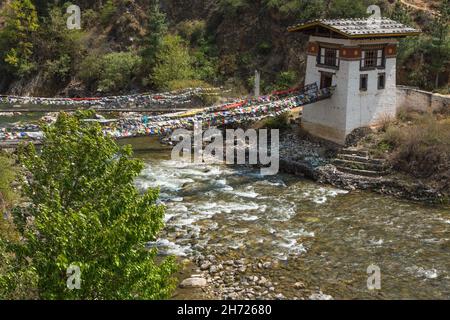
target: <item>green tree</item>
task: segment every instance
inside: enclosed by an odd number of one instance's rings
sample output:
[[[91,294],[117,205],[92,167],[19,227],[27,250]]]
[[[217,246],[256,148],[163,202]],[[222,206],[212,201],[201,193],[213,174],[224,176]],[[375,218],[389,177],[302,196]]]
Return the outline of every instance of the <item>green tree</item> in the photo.
[[[17,266],[14,253],[7,249],[12,245],[16,245],[20,240],[20,236],[15,227],[9,213],[11,209],[20,199],[12,185],[16,180],[18,175],[18,169],[14,162],[12,156],[0,153],[0,299],[32,299],[36,298],[36,276],[32,268],[21,268]]]
[[[14,73],[20,76],[28,73],[35,67],[32,61],[33,49],[33,37],[39,28],[38,19],[35,7],[31,0],[12,0],[10,4],[6,7],[4,14],[5,18],[5,26],[0,34],[1,42],[1,50],[0,56],[10,70]]]
[[[298,19],[303,20],[307,20],[316,19],[321,17],[325,11],[326,7],[324,0],[264,0],[265,4],[270,8],[274,8],[279,9],[281,13],[289,15],[294,15]]]
[[[143,168],[143,162],[133,159],[131,147],[119,147],[111,137],[103,133],[100,125],[83,121],[84,114],[72,116],[62,113],[55,125],[42,128],[45,135],[41,152],[37,152],[32,145],[22,146],[19,151],[19,159],[30,173],[24,191],[31,204],[27,208],[14,210],[15,225],[26,241],[14,247],[14,253],[21,264],[32,261],[32,267],[37,275],[37,287],[40,299],[163,299],[170,296],[175,284],[173,276],[175,269],[173,259],[169,258],[159,263],[155,263],[156,249],[146,250],[145,244],[156,239],[163,226],[164,207],[156,203],[159,195],[157,190],[150,189],[141,195],[134,184],[134,180]],[[70,291],[67,287],[67,269],[72,264],[81,268],[81,289]]]
[[[194,79],[195,78],[190,55],[188,49],[185,44],[179,36],[169,35],[164,36],[163,45],[156,58],[156,66],[155,66],[152,79],[154,84],[160,89],[166,89],[170,87],[170,82],[174,81]]]
[[[144,63],[144,72],[148,73],[152,73],[154,66],[155,68],[157,56],[162,48],[163,44],[163,39],[168,29],[166,19],[166,15],[160,11],[160,7],[159,0],[152,0],[150,7],[149,14],[148,12],[149,20],[147,26],[147,33],[143,40],[143,47],[141,55]],[[149,82],[149,78],[147,77],[145,82]]]
[[[112,0],[107,0],[105,4],[101,7],[100,16],[100,20],[103,25],[107,26],[110,22],[117,10],[117,8],[115,2]]]
[[[358,18],[367,16],[367,5],[363,1],[345,0],[335,0],[331,1],[330,0],[329,11],[328,17],[332,18]]]
[[[400,2],[396,2],[394,6],[394,7],[390,13],[390,18],[395,21],[408,25],[412,25],[412,21],[411,17]]]
[[[36,59],[39,63],[46,76],[47,84],[65,85],[73,73],[75,68],[80,62],[86,49],[84,39],[86,35],[82,30],[69,30],[66,25],[67,21],[67,16],[65,13],[65,9],[58,6],[52,6],[49,10],[49,14],[41,18],[42,24],[37,34],[38,40],[35,45],[35,51],[39,53]]]
[[[442,0],[438,11],[439,13],[432,25],[431,40],[431,53],[432,58],[430,67],[432,72],[435,76],[434,86],[436,90],[440,83],[440,74],[445,71],[450,61],[450,39],[449,35],[450,31],[450,27],[449,23],[450,19],[450,0]]]

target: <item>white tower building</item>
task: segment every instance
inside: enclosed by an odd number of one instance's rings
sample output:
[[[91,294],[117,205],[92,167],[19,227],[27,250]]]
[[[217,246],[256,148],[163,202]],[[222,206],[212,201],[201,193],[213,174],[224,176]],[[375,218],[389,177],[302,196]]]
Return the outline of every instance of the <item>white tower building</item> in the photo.
[[[304,107],[302,125],[307,131],[314,135],[340,144],[344,143],[347,135],[357,128],[376,124],[383,117],[396,115],[396,61],[397,47],[399,39],[411,35],[418,35],[420,31],[389,19],[375,19],[318,20],[290,27],[288,32],[301,32],[309,35],[309,41],[307,49],[307,62],[305,84],[317,83],[320,88],[336,86],[335,92],[331,99],[324,100]]]

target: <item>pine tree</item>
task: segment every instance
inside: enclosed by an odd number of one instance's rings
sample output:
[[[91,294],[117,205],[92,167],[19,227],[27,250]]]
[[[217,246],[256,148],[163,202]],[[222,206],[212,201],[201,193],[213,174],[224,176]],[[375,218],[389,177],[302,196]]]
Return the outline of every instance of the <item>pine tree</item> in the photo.
[[[450,0],[442,0],[440,7],[438,11],[438,15],[435,20],[432,26],[432,42],[431,40],[432,60],[431,67],[432,71],[435,75],[435,89],[439,88],[440,78],[440,74],[444,71],[446,66],[449,62],[450,56],[450,39],[449,35],[450,31],[449,23],[450,17]]]
[[[153,69],[156,64],[156,58],[163,45],[163,39],[168,29],[166,20],[166,16],[160,9],[159,0],[153,0],[149,12],[149,19],[147,27],[147,33],[143,41],[143,46],[142,55],[144,67],[144,71],[148,74],[152,73]]]

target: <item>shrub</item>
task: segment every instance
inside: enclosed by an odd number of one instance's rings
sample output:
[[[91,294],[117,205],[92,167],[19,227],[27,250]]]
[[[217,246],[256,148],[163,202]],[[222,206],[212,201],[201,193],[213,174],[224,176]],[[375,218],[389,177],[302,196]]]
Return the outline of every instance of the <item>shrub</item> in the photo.
[[[139,68],[142,62],[141,57],[131,52],[119,52],[115,53],[111,53],[101,56],[98,54],[94,53],[85,58],[80,67],[78,77],[82,80],[89,86],[94,88],[98,91],[109,93],[129,89],[132,81],[139,71]]]
[[[32,299],[36,298],[36,275],[32,269],[27,269],[18,268],[15,262],[15,257],[13,253],[9,252],[10,247],[19,243],[20,237],[9,214],[6,214],[19,199],[17,192],[12,189],[12,184],[17,177],[17,169],[13,163],[13,159],[7,155],[0,154],[0,300],[5,299]]]
[[[176,80],[169,82],[168,89],[172,91],[185,89],[188,88],[209,88],[212,86],[211,85],[201,80]],[[199,96],[203,105],[208,106],[212,105],[217,102],[219,97],[215,95],[201,94]]]
[[[289,70],[288,71],[284,71],[279,73],[276,78],[273,84],[269,86],[266,87],[266,91],[270,92],[272,91],[289,89],[293,87],[294,87],[297,82],[297,74],[295,71]]]
[[[289,128],[289,121],[290,113],[286,112],[276,117],[268,118],[264,123],[264,127],[268,128],[269,129],[274,129],[285,130]]]
[[[181,80],[191,80],[196,78],[194,72],[190,55],[188,49],[183,41],[179,36],[168,35],[164,37],[162,49],[158,53],[156,59],[157,62],[151,77],[154,84],[161,90],[168,89],[172,81]]]
[[[279,10],[283,14],[291,16],[295,16],[296,19],[303,20],[309,20],[321,17],[321,13],[325,11],[326,5],[324,0],[288,0],[290,1],[282,0],[264,0],[267,7]]]
[[[445,122],[438,122],[435,118],[430,115],[424,115],[415,124],[408,127],[391,127],[387,129],[383,137],[382,143],[388,144],[393,150],[392,160],[393,164],[398,170],[410,173],[419,178],[428,178],[434,175],[446,173],[450,171],[450,124]]]
[[[87,86],[91,87],[95,86],[98,80],[100,79],[102,71],[102,59],[100,55],[96,53],[92,53],[85,58],[80,65],[78,73],[78,76]]]
[[[72,62],[70,56],[65,54],[54,60],[48,60],[45,67],[46,71],[46,79],[54,79],[64,81],[69,78],[72,70]]]
[[[262,55],[267,55],[271,52],[272,48],[272,44],[270,42],[264,41],[258,45],[258,53]]]
[[[206,28],[206,24],[204,20],[187,20],[182,22],[177,25],[177,31],[184,39],[188,41],[193,45],[198,45],[201,39],[205,38]]]
[[[32,0],[13,0],[6,3],[4,10],[0,13],[4,18],[4,24],[0,30],[0,66],[2,65],[12,74],[20,77],[28,75],[34,70],[36,66],[32,58],[34,51],[34,45],[33,40],[39,28],[39,23],[36,9]]]
[[[363,1],[343,0],[333,0],[330,7],[329,14],[329,18],[358,18],[367,16],[366,9],[367,11],[367,5]]]
[[[4,209],[8,203],[12,203],[16,198],[16,194],[11,188],[12,183],[15,179],[16,173],[13,167],[13,160],[8,156],[2,155],[0,152],[0,215],[2,215]]]
[[[139,56],[131,52],[119,52],[117,53],[112,53],[105,55],[102,59],[102,70],[98,86],[98,90],[104,92],[114,92],[129,89],[132,79],[136,76],[142,61]]]
[[[84,11],[82,17],[83,28],[92,28],[96,25],[98,18],[99,20],[99,16],[98,12],[92,9],[88,9]]]
[[[187,80],[174,80],[169,82],[167,88],[172,91],[185,89],[188,88],[210,88],[211,86],[207,83],[201,80],[189,79]]]
[[[79,30],[68,30],[66,26],[67,18],[59,6],[53,6],[49,11],[47,16],[42,17],[42,24],[39,30],[35,46],[38,53],[38,60],[44,73],[46,82],[44,87],[62,87],[71,77],[75,70],[75,67],[79,65],[83,58],[86,47],[85,43],[86,33]]]
[[[195,71],[196,77],[197,78],[207,82],[215,82],[218,77],[218,68],[216,59],[208,57],[204,52],[199,50],[195,50],[192,55],[193,59],[193,63],[192,65]]]
[[[225,77],[234,76],[237,71],[239,70],[238,61],[238,60],[235,54],[226,54],[222,56],[218,63],[218,68],[219,74],[223,77]]]
[[[219,4],[220,6],[221,11],[227,15],[233,16],[237,14],[240,10],[248,7],[250,3],[246,0],[220,0]]]
[[[385,114],[381,114],[378,118],[376,126],[379,127],[380,130],[384,132],[386,132],[391,125],[395,122],[395,117],[394,117],[389,114],[383,113]]]

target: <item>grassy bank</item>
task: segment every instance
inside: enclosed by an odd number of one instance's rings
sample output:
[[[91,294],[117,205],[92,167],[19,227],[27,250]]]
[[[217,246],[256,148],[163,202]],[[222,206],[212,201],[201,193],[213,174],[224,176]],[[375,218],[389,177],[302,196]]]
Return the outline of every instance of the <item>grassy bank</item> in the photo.
[[[379,127],[373,132],[360,141],[359,146],[370,151],[374,157],[387,159],[396,173],[410,179],[422,182],[440,191],[448,198],[450,194],[450,115],[448,110],[444,110],[434,113],[422,113],[404,110],[400,112],[396,118],[387,118],[380,121]]]

